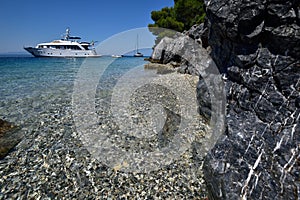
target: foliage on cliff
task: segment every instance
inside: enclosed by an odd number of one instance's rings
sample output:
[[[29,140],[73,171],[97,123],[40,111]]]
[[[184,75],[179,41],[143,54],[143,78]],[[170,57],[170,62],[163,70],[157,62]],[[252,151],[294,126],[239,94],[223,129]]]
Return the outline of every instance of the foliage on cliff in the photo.
[[[154,22],[153,24],[149,24],[148,26],[154,35],[158,36],[157,41],[164,36],[169,35],[168,31],[164,31],[163,33],[159,32],[159,33],[154,30],[156,29],[151,29],[152,27],[156,27],[169,29],[181,32],[188,29],[195,24],[198,24],[204,21],[205,15],[204,3],[203,0],[174,0],[174,7],[165,7],[158,11],[151,11],[151,17]]]
[[[152,27],[158,27],[170,29],[181,32],[184,30],[188,30],[192,25],[197,24],[198,24],[204,21],[205,13],[203,0],[174,0],[174,7],[167,7],[163,8],[159,11],[152,11],[151,13],[151,17],[154,22],[154,24],[150,24],[147,26]]]

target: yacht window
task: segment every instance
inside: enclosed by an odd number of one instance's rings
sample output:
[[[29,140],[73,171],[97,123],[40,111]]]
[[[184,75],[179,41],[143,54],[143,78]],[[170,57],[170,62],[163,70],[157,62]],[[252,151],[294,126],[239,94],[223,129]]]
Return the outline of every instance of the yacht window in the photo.
[[[72,46],[74,50],[81,50],[81,48],[79,46],[75,45]]]

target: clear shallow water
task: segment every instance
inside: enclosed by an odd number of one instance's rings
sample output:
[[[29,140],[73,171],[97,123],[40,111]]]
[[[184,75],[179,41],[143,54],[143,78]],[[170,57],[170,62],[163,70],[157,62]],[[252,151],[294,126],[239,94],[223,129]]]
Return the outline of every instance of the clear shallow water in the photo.
[[[97,67],[107,67],[103,74],[97,87],[99,92],[109,93],[120,77],[128,71],[138,66],[142,66],[146,62],[141,58],[134,58],[128,57],[117,59],[106,57],[87,59],[45,58],[21,57],[0,57],[0,118],[5,119],[18,125],[22,125],[28,122],[30,123],[42,120],[42,116],[46,114],[53,114],[55,110],[66,109],[71,109],[72,95],[75,80],[78,72],[83,63],[87,63],[92,64]],[[104,65],[111,62],[109,66]]]
[[[0,168],[1,186],[0,199],[15,199],[19,198],[32,199],[45,199],[58,198],[77,199],[119,197],[123,195],[139,198],[144,195],[144,191],[151,191],[150,196],[166,198],[184,198],[205,197],[204,181],[198,165],[199,160],[195,161],[193,156],[195,151],[191,148],[182,155],[176,154],[173,159],[162,157],[163,161],[174,162],[155,171],[141,175],[137,173],[127,173],[122,170],[119,161],[123,165],[130,163],[136,163],[145,161],[160,165],[166,162],[158,162],[157,157],[150,154],[143,154],[157,149],[161,139],[167,143],[169,135],[157,137],[134,137],[119,130],[111,115],[109,101],[113,89],[119,88],[117,82],[123,77],[131,79],[142,76],[143,82],[147,77],[158,76],[152,71],[144,71],[142,65],[146,62],[141,58],[123,58],[115,60],[109,57],[90,59],[20,58],[0,58],[0,117],[21,126],[22,140],[10,154],[0,161]],[[100,152],[102,159],[97,160],[95,154],[91,154],[78,133],[78,127],[73,123],[76,119],[72,99],[75,84],[78,79],[78,74],[85,65],[86,64],[96,68],[107,68],[100,78],[95,95],[95,104],[99,124],[96,124],[99,135],[105,137],[106,142],[101,144],[107,152]],[[141,91],[134,96],[137,107],[141,106],[144,108],[136,111],[142,115],[152,109],[151,105],[143,102],[149,99],[156,102],[154,97],[161,101],[165,99],[166,104],[177,103],[176,98],[168,98],[170,93],[160,92],[166,96],[158,95],[160,91],[152,87],[140,87]],[[200,139],[203,135],[204,129],[197,122],[195,132]],[[142,66],[132,73],[126,73],[130,70],[138,66]],[[128,170],[135,170],[137,166],[131,166]],[[166,127],[172,130],[173,122]],[[142,159],[138,155],[148,155]],[[106,148],[110,143],[112,148]],[[144,124],[136,122],[141,125],[144,129]],[[162,86],[166,82],[163,78]],[[91,77],[96,75],[90,72]],[[161,191],[155,188],[164,188]],[[172,83],[177,81],[170,79]],[[123,154],[129,150],[129,154]],[[171,121],[177,123],[176,119]],[[111,62],[109,66],[105,65]],[[175,84],[175,87],[181,88]]]

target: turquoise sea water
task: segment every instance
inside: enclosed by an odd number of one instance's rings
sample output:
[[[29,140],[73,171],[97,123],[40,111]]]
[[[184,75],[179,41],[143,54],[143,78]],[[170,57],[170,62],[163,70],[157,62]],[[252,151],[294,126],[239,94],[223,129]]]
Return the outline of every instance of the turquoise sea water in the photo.
[[[119,78],[128,71],[138,66],[143,66],[146,62],[141,58],[126,57],[115,59],[110,57],[90,58],[86,59],[78,58],[45,58],[23,57],[0,57],[0,118],[22,126],[33,123],[37,121],[41,121],[45,115],[59,113],[59,110],[71,109],[72,95],[75,79],[80,68],[84,65],[92,64],[94,67],[105,68],[103,75],[101,75],[97,88],[100,93],[109,93],[112,89]],[[107,67],[107,63],[110,63]]]

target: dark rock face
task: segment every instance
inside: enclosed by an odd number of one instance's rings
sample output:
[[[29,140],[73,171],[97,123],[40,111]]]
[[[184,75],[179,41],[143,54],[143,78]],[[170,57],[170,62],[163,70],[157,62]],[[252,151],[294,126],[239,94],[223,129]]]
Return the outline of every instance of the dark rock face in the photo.
[[[211,199],[300,199],[300,193],[300,80],[300,0],[257,0],[251,1],[225,0],[206,0],[209,36],[208,41],[211,48],[211,55],[221,73],[227,74],[226,87],[227,99],[226,132],[216,145],[207,156],[204,165],[204,173]],[[207,93],[197,93],[204,105],[207,98]],[[205,91],[205,86],[200,82],[198,87],[200,91]]]
[[[206,157],[203,169],[211,199],[300,199],[300,193],[300,71],[300,4],[299,0],[286,1],[282,0],[257,0],[251,1],[225,0],[206,0],[207,20],[205,24],[194,26],[182,36],[176,39],[165,38],[155,49],[152,55],[153,59],[164,64],[176,61],[180,66],[177,70],[182,73],[194,74],[203,76],[203,67],[191,66],[190,63],[178,56],[188,54],[183,47],[187,46],[187,36],[195,40],[205,48],[209,45],[210,53],[219,70],[227,79],[225,83],[227,101],[226,108],[226,130],[215,146]],[[200,114],[209,119],[211,116],[212,98],[209,92],[207,84],[202,77],[198,82],[197,93]]]
[[[195,40],[202,45],[203,48],[207,48],[208,46],[208,25],[209,21],[206,20],[205,23],[203,23],[199,25],[195,25],[190,28],[186,33],[190,37]]]

